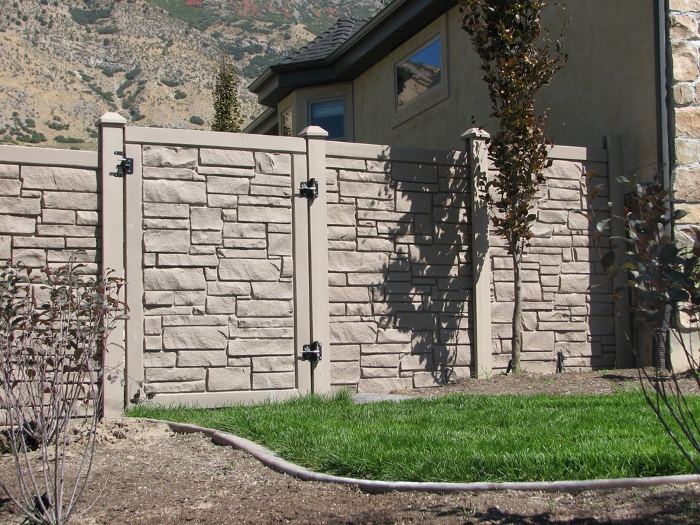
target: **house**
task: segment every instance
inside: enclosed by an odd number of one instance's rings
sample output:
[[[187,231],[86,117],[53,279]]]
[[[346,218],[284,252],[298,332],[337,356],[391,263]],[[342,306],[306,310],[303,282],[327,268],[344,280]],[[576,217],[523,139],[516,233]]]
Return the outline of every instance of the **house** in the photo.
[[[330,139],[418,147],[450,149],[460,148],[459,137],[468,127],[481,126],[491,132],[496,130],[486,86],[481,77],[480,62],[467,34],[461,27],[458,0],[395,0],[369,21],[345,17],[307,45],[264,72],[249,88],[268,109],[248,128],[247,132],[295,136],[310,123],[320,125],[330,132]],[[538,97],[539,108],[549,107],[548,135],[555,143],[578,146],[600,147],[604,136],[617,132],[623,136],[625,171],[632,174],[646,175],[660,165],[666,165],[669,148],[665,53],[668,43],[664,23],[668,17],[662,2],[631,0],[598,3],[591,0],[569,0],[564,8],[553,4],[545,10],[543,24],[555,39],[568,22],[563,46],[570,60]]]

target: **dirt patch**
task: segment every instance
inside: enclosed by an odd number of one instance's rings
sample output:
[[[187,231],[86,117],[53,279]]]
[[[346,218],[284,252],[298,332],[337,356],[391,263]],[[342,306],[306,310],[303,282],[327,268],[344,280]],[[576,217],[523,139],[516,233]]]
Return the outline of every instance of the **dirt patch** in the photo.
[[[271,523],[322,524],[389,524],[412,523],[467,524],[569,524],[584,525],[606,523],[621,525],[644,524],[674,524],[700,522],[699,485],[561,493],[523,492],[469,493],[447,495],[412,493],[367,494],[352,487],[300,481],[268,469],[243,452],[215,445],[208,439],[198,434],[176,435],[165,425],[127,419],[103,423],[101,430],[92,487],[86,499],[90,500],[98,494],[108,472],[107,484],[97,506],[74,522],[81,524],[266,524]],[[409,392],[415,395],[438,395],[456,391],[507,394],[530,394],[536,392],[594,394],[634,388],[632,374],[615,372],[534,376],[524,374],[506,378],[501,376],[483,381],[470,381],[433,390]],[[20,523],[9,502],[0,499],[0,523]],[[4,455],[0,460],[0,479],[11,484],[13,477],[11,459]]]
[[[495,375],[487,379],[470,379],[436,388],[407,390],[400,390],[392,393],[418,396],[433,397],[456,393],[492,395],[533,395],[537,394],[558,395],[600,395],[618,392],[641,391],[641,384],[637,370],[623,370],[567,373],[547,375],[522,373],[506,376],[502,374]],[[700,394],[697,383],[689,372],[678,375],[678,383],[682,392],[689,394]],[[646,371],[653,378],[654,372],[652,368]],[[673,384],[667,377],[666,382],[670,388]]]

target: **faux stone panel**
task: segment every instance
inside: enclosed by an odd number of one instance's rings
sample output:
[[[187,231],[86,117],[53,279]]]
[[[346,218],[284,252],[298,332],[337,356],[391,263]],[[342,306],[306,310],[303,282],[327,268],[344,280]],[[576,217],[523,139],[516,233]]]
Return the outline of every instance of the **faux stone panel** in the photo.
[[[166,350],[207,350],[226,349],[228,341],[228,328],[216,326],[208,327],[195,327],[189,326],[187,327],[167,327],[163,329],[163,345]]]
[[[255,167],[255,162],[253,153],[249,151],[245,151],[224,149],[216,149],[202,148],[200,151],[200,161],[202,165],[231,166],[249,168]],[[202,168],[200,168],[200,173],[202,172]]]
[[[144,286],[145,290],[206,290],[206,283],[202,269],[196,268],[182,268],[180,269],[148,269],[144,270]]]
[[[219,265],[219,275],[222,280],[229,281],[278,281],[280,277],[281,261],[270,260],[222,259]]]
[[[248,390],[251,388],[251,376],[249,368],[241,367],[231,367],[227,368],[213,368],[208,370],[207,391],[225,391]]]
[[[197,164],[197,149],[192,148],[155,146],[147,145],[143,147],[143,165],[146,167],[177,167],[194,168]]]
[[[280,373],[253,373],[253,389],[256,390],[281,389],[290,389],[295,388],[296,384],[295,372],[282,372]]]
[[[196,205],[203,205],[207,203],[206,190],[206,184],[202,182],[162,180],[145,180],[143,188],[144,190],[144,198],[146,202],[163,203],[171,203],[178,204],[182,203]]]
[[[31,166],[23,166],[21,170],[21,177],[24,190],[30,189],[92,193],[97,193],[97,173],[94,171],[68,168]]]

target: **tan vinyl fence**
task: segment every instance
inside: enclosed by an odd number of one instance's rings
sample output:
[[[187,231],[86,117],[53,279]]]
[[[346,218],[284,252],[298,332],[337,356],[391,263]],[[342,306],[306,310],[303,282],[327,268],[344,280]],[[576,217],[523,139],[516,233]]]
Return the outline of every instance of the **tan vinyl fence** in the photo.
[[[156,403],[193,402],[208,406],[348,388],[365,393],[436,385],[455,378],[487,375],[506,366],[509,353],[509,315],[512,303],[512,272],[499,239],[489,233],[488,213],[473,183],[487,168],[485,136],[478,129],[465,133],[463,153],[325,141],[323,129],[310,127],[296,138],[130,127],[117,114],[103,116],[99,153],[0,146],[0,256],[38,266],[62,262],[78,247],[95,272],[107,267],[125,277],[129,319],[112,334],[104,367],[123,372],[127,385],[105,382],[105,414],[116,415],[136,396],[152,395]],[[587,184],[584,167],[599,169],[597,180],[605,184],[619,170],[620,138],[611,137],[606,150],[554,146],[550,156],[553,163],[537,203],[537,221],[530,255],[526,258],[525,369],[554,373],[558,351],[568,357],[567,367],[581,369],[609,366],[626,358],[611,321],[610,299],[595,287],[603,272],[593,250],[580,185]],[[123,174],[122,159],[132,159],[133,173]]]

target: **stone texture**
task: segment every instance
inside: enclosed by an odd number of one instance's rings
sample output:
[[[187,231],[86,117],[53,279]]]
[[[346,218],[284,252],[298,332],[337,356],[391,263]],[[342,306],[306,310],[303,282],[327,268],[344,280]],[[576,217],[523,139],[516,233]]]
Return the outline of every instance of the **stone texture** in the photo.
[[[221,209],[217,208],[203,208],[191,207],[190,214],[191,228],[194,230],[205,230],[218,231],[223,228],[223,222]]]
[[[163,345],[165,350],[223,350],[227,347],[228,339],[228,329],[224,327],[214,326],[210,327],[198,326],[189,326],[187,327],[167,327],[163,329]]]
[[[291,155],[287,154],[280,154],[261,152],[255,152],[255,165],[256,171],[266,174],[276,174],[287,175],[291,174]]]
[[[225,391],[248,390],[251,388],[251,376],[249,368],[241,367],[235,367],[231,368],[213,368],[208,370],[207,390],[215,392],[218,391]]]
[[[18,180],[6,179],[0,179],[0,195],[5,196],[20,196],[21,190],[21,184]]]
[[[331,384],[356,384],[360,379],[360,364],[357,362],[331,362]]]
[[[193,180],[197,174],[194,170],[187,168],[167,168],[145,167],[143,171],[143,178],[148,179],[162,179],[185,180]]]
[[[249,206],[239,206],[238,211],[238,219],[242,222],[267,223],[277,223],[290,224],[292,219],[291,208],[271,207]]]
[[[363,253],[341,252],[329,252],[329,271],[369,272],[384,272],[389,266],[389,258],[387,254],[381,253]]]
[[[207,191],[210,193],[217,193],[231,195],[247,195],[250,187],[250,180],[247,178],[231,177],[207,176]]]
[[[200,161],[202,165],[231,166],[247,168],[251,168],[255,166],[254,156],[252,152],[246,151],[223,149],[216,149],[202,148],[200,151]]]
[[[20,170],[18,165],[0,164],[0,179],[18,179],[19,177]]]
[[[144,198],[146,202],[165,203],[173,203],[178,204],[182,203],[196,205],[203,205],[207,203],[206,190],[206,184],[201,182],[164,180],[144,180]]]
[[[35,216],[41,214],[41,203],[40,199],[36,198],[4,197],[0,197],[0,208],[3,214],[14,215],[18,215]]]
[[[679,137],[700,138],[700,106],[692,106],[690,107],[677,108],[675,112],[676,136]]]
[[[97,176],[96,171],[67,168],[32,166],[23,166],[21,172],[21,177],[24,190],[33,189],[42,190],[61,191],[82,192],[86,193],[97,192]]]
[[[685,11],[683,12],[692,11],[700,11],[700,0],[670,0],[669,5],[670,9],[674,11]]]
[[[678,200],[689,202],[700,202],[700,184],[697,183],[700,181],[700,167],[680,167],[676,169],[676,175],[674,184],[675,196]]]
[[[295,388],[296,384],[295,372],[284,372],[280,373],[253,373],[253,390],[290,389]]]
[[[229,342],[228,347],[228,356],[233,357],[260,356],[281,356],[294,354],[294,347],[293,340],[289,339],[237,339]]]
[[[219,266],[219,275],[222,280],[229,281],[278,281],[280,277],[281,261],[267,260],[221,259]]]
[[[6,260],[11,258],[11,246],[12,238],[9,236],[0,236],[0,259]]]
[[[294,356],[287,356],[259,357],[254,357],[252,361],[253,365],[253,373],[266,372],[293,372],[294,368],[295,360]]]
[[[196,268],[179,268],[177,269],[144,269],[144,289],[157,291],[162,290],[206,290],[206,281],[202,269]]]
[[[358,386],[358,393],[388,393],[397,390],[403,390],[412,388],[413,382],[411,378],[377,378],[373,379],[360,379]]]
[[[236,297],[230,296],[214,296],[212,297],[207,297],[206,302],[206,313],[211,315],[224,314],[236,314]]]
[[[34,234],[36,227],[36,221],[31,218],[11,216],[9,215],[0,215],[0,234]]]
[[[694,140],[690,140],[676,139],[675,144],[676,158],[679,165],[691,164],[700,161],[700,141]]]
[[[149,352],[144,354],[144,368],[171,368],[175,367],[177,359],[177,354],[173,352]]]
[[[173,253],[187,253],[190,245],[190,233],[186,230],[164,230],[148,230],[144,232],[143,237],[144,248],[146,252]]]
[[[177,353],[177,361],[179,367],[196,367],[200,368],[219,367],[223,367],[227,366],[227,354],[225,350],[219,351],[181,351]]]
[[[204,380],[206,373],[206,369],[196,368],[147,368],[145,371],[145,379],[149,382],[168,382],[183,381],[181,382]]]
[[[293,299],[293,288],[292,283],[278,282],[254,282],[252,285],[252,297],[256,299]]]
[[[288,301],[260,300],[240,300],[238,304],[238,308],[237,312],[239,317],[287,317],[292,315],[293,311],[292,302]]]
[[[330,322],[330,340],[331,344],[338,343],[344,344],[361,343],[372,343],[376,342],[377,332],[377,328],[374,323],[364,322],[350,322],[344,323]]]
[[[197,149],[193,148],[162,146],[151,146],[147,145],[143,147],[143,163],[144,167],[175,167],[194,168],[197,164]]]
[[[669,18],[670,20],[670,35],[672,39],[679,39],[694,40],[698,38],[698,22],[694,17],[689,15],[671,14]]]
[[[693,103],[695,98],[695,92],[692,85],[686,83],[674,85],[672,89],[672,94],[674,103],[678,106],[685,106],[689,105]]]

